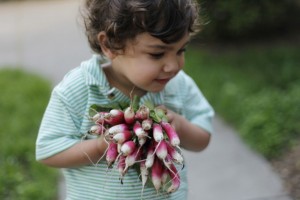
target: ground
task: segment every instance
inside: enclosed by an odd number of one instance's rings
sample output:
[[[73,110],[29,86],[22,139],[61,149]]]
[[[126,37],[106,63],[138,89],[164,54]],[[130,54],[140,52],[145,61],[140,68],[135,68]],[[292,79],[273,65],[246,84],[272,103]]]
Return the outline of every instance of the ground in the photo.
[[[294,200],[300,200],[300,139],[295,146],[295,147],[285,153],[284,154],[284,155],[277,159],[272,161],[271,162],[276,172],[279,173],[285,184],[286,189]]]

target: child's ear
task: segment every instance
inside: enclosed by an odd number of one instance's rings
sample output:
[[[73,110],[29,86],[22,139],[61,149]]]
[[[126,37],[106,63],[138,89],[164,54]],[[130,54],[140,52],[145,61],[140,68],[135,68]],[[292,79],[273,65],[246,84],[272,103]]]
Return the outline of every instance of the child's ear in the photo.
[[[112,59],[116,57],[116,53],[110,49],[110,48],[106,46],[107,35],[106,34],[104,31],[101,31],[97,36],[98,41],[102,51],[104,55],[108,58],[112,60]]]

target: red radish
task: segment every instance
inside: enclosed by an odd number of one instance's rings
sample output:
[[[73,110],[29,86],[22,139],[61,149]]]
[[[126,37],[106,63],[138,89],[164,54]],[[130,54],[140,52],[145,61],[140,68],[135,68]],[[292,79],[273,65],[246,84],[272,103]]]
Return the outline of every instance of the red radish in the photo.
[[[153,136],[155,141],[158,142],[162,141],[164,137],[163,134],[162,128],[159,124],[155,123],[153,125]]]
[[[122,155],[127,156],[131,154],[135,151],[136,147],[135,143],[134,142],[130,140],[131,141],[125,141],[127,142],[123,143],[120,150]]]
[[[126,156],[125,163],[125,167],[124,171],[127,171],[129,167],[135,164],[137,160],[139,160],[140,159],[141,151],[138,150],[140,149],[134,149],[136,150],[132,153],[130,155]]]
[[[116,144],[112,142],[110,142],[108,148],[106,155],[106,159],[108,167],[110,167],[116,159],[118,155],[117,144]]]
[[[107,115],[105,115],[104,119],[106,123],[112,125],[116,125],[124,122],[124,113],[120,110],[116,109],[112,109]]]
[[[124,116],[124,112],[120,110],[116,109],[114,109],[110,110],[109,114],[110,113],[112,117],[116,117],[123,118]]]
[[[133,130],[136,135],[138,138],[145,137],[147,136],[147,134],[143,129],[140,122],[138,121],[136,121],[133,127]]]
[[[183,160],[184,160],[181,154],[179,153],[178,152],[176,149],[167,142],[167,149],[168,153],[171,157],[174,162],[178,164],[183,164]]]
[[[172,163],[172,159],[170,155],[168,155],[164,158],[166,159],[163,159],[164,166],[169,169],[170,169],[170,167]]]
[[[116,135],[114,134],[122,132],[129,130],[128,126],[126,125],[128,124],[118,124],[116,125],[115,125],[109,128],[108,130],[108,134],[112,135]]]
[[[96,135],[100,135],[104,133],[106,130],[104,126],[99,124],[95,125],[93,125],[88,132],[90,134]]]
[[[169,175],[171,179],[172,184],[171,185],[167,190],[167,193],[172,193],[174,192],[179,188],[180,184],[180,177],[176,168],[173,163],[170,168],[172,169],[170,170],[169,171]]]
[[[155,158],[152,168],[152,174],[151,172],[152,181],[154,186],[157,191],[158,192],[161,187],[162,183],[163,167],[162,163],[161,162],[158,158]]]
[[[117,143],[122,144],[126,141],[130,140],[132,138],[132,134],[129,130],[125,130],[125,131],[115,134],[113,137],[114,142]]]
[[[142,126],[143,130],[147,131],[151,129],[152,128],[153,120],[150,118],[146,119],[142,121]]]
[[[124,112],[124,117],[125,121],[127,124],[131,124],[134,123],[135,117],[135,113],[132,107],[130,106],[131,107],[127,107]]]
[[[145,164],[147,169],[152,167],[154,162],[155,154],[154,155],[155,147],[152,145],[151,145],[147,152],[146,160]]]
[[[162,160],[164,160],[168,154],[167,149],[167,145],[165,140],[161,140],[160,142],[156,144],[156,153],[157,157],[161,159]]]
[[[139,139],[138,137],[138,142],[141,148],[146,142],[147,140],[147,137],[140,137]]]
[[[147,106],[143,105],[141,105],[137,111],[135,115],[135,118],[141,120],[143,120],[149,118],[150,110]]]
[[[172,127],[170,123],[162,121],[161,120],[161,125],[162,127],[165,131],[167,135],[172,146],[179,146],[180,144],[180,140],[176,132],[173,127]]]
[[[91,116],[91,120],[96,123],[101,117],[100,113],[96,113],[92,118]],[[104,123],[104,120],[103,121]]]
[[[99,112],[96,114],[91,118],[93,122],[94,121],[96,124],[104,124],[105,120],[105,116],[106,118],[109,113],[107,112]]]

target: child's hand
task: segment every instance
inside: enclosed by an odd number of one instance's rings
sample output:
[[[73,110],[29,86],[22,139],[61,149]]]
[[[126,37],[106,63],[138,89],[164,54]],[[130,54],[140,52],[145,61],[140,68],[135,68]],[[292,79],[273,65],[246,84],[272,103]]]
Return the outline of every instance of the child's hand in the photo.
[[[97,151],[99,152],[99,156],[100,155],[104,154],[108,146],[108,143],[105,138],[103,134],[95,140],[97,140],[97,144],[96,148],[97,146]]]
[[[181,117],[180,115],[176,113],[171,110],[168,109],[163,105],[159,106],[158,107],[158,108],[163,109],[165,112],[169,123],[174,127],[176,131],[179,131],[180,129],[180,117]]]
[[[210,140],[210,135],[208,132],[201,128],[191,123],[184,117],[168,109],[164,106],[157,106],[160,108],[164,110],[165,110],[166,116],[167,114],[168,121],[174,128],[180,139],[180,143],[182,147],[188,150],[195,151],[200,151],[204,149],[208,144]]]

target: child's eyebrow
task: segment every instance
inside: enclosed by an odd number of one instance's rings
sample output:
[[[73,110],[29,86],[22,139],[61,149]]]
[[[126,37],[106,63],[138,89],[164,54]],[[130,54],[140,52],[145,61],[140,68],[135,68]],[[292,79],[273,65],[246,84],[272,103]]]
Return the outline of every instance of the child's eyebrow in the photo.
[[[150,44],[145,47],[150,48],[164,50],[168,50],[173,49],[173,46],[169,45],[165,44],[167,45],[154,44]],[[191,41],[189,40],[185,43],[184,44],[181,48],[186,47],[184,46],[188,46],[186,45]]]
[[[157,49],[166,50],[164,49],[169,49],[172,47],[165,45],[154,44],[150,44],[146,46],[148,48]]]

